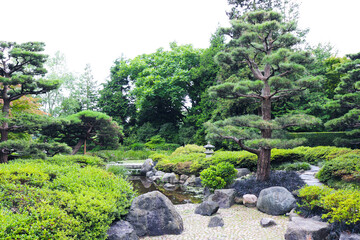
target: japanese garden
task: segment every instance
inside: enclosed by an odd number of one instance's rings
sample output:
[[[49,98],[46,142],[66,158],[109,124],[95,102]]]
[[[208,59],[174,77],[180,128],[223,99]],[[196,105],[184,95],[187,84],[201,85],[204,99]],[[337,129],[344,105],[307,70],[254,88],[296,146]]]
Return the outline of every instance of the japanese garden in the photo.
[[[191,44],[169,43],[169,47],[131,58],[121,57],[113,60],[108,80],[101,84],[94,78],[91,66],[87,65],[82,73],[75,73],[68,70],[65,56],[59,51],[54,56],[45,54],[46,42],[14,42],[0,39],[0,135],[0,239],[113,239],[285,239],[289,240],[360,239],[360,52],[337,56],[330,44],[309,45],[306,40],[307,30],[298,28],[298,1],[266,0],[227,0],[231,9],[227,14],[230,26],[214,29],[208,48],[196,48]]]

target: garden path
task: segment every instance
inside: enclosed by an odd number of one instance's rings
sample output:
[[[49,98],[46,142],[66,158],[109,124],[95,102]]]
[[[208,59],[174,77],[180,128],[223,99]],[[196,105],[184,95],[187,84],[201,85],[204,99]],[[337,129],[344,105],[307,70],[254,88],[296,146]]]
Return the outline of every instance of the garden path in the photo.
[[[306,171],[301,174],[300,173],[300,178],[303,179],[306,184],[310,186],[319,186],[323,185],[315,176],[320,169],[320,167],[312,165],[311,164],[311,169]]]

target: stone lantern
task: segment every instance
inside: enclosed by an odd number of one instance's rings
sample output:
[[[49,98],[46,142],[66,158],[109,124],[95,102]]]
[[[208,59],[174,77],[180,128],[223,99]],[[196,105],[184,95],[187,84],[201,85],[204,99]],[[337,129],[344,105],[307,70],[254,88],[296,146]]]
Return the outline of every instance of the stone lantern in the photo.
[[[215,147],[208,142],[208,144],[203,147],[207,150],[204,152],[206,154],[206,158],[211,157],[214,152],[213,150]]]

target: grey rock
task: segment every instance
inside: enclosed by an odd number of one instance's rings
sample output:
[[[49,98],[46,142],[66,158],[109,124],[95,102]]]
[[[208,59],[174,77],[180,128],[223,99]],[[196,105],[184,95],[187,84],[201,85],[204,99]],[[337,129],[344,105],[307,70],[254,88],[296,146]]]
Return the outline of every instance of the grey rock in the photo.
[[[140,171],[140,174],[145,176],[147,172],[151,171],[153,169],[154,165],[152,159],[146,159],[143,164]]]
[[[258,210],[259,210],[266,213],[270,215],[281,215],[287,213],[293,209],[296,205],[296,201],[294,197],[286,188],[282,187],[271,187],[269,188],[263,189],[260,193],[257,202],[257,206]]]
[[[202,186],[201,179],[200,177],[196,177],[195,180],[195,186],[197,187],[201,187]]]
[[[185,181],[190,177],[188,176],[183,174],[181,175],[180,176],[180,181],[179,179],[180,183],[185,183]]]
[[[196,179],[195,175],[192,175],[185,181],[184,185],[187,186],[195,186],[195,177]]]
[[[320,221],[323,219],[319,216],[317,215],[310,218],[313,220],[316,221]]]
[[[289,220],[291,221],[295,218],[300,217],[295,211],[295,209],[292,209],[287,215],[289,216]]]
[[[166,173],[165,172],[161,171],[156,171],[155,176],[162,176]]]
[[[291,221],[289,222],[286,233],[285,234],[285,240],[309,240],[307,239],[316,240],[324,240],[329,239],[330,231],[330,225],[324,222],[315,221],[311,219],[296,217]]]
[[[215,216],[211,218],[208,225],[209,228],[218,227],[223,227],[224,225],[224,221],[222,217],[218,216]]]
[[[251,173],[249,169],[247,168],[237,168],[236,171],[237,169],[237,173],[236,178],[240,178],[247,175]]]
[[[130,223],[126,221],[121,220],[112,224],[107,232],[108,238],[106,239],[111,240],[137,240],[139,239],[133,227]]]
[[[244,198],[240,197],[235,196],[234,199],[235,204],[243,204],[243,199]]]
[[[161,181],[165,183],[169,183],[173,184],[178,183],[178,181],[177,177],[175,173],[165,173],[162,177]]]
[[[152,236],[156,236],[170,234],[181,234],[184,228],[183,225],[183,221],[180,215],[176,210],[174,206],[168,198],[164,195],[158,191],[154,191],[139,196],[134,199],[128,214],[125,219],[132,224],[138,236],[143,236],[147,235]]]
[[[146,172],[146,177],[149,178],[153,177],[155,175],[154,171],[151,170],[151,171]]]
[[[260,221],[260,225],[263,227],[270,227],[272,226],[277,225],[275,221],[273,219],[269,218],[262,218]]]
[[[176,185],[170,183],[166,183],[164,186],[165,189],[170,190],[175,190],[176,186]]]
[[[162,177],[160,176],[153,176],[148,179],[154,182],[160,182]]]
[[[199,214],[205,216],[210,216],[214,214],[218,211],[219,207],[219,204],[215,202],[209,201],[205,201],[200,204],[200,205],[196,207],[195,212],[197,214]]]
[[[208,198],[208,200],[218,203],[220,208],[230,208],[234,203],[235,194],[235,190],[233,189],[217,189],[219,190],[215,190],[214,194],[210,195]]]
[[[345,232],[341,233],[339,240],[360,240],[360,234],[352,234],[344,233]]]
[[[257,199],[257,197],[255,195],[251,194],[246,194],[244,195],[243,196],[243,204],[247,207],[256,207]]]

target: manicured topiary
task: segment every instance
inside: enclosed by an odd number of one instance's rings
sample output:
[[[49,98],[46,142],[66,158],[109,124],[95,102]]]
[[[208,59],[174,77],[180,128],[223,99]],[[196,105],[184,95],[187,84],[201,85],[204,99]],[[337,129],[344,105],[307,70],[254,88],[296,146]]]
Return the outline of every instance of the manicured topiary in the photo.
[[[21,161],[0,166],[0,239],[106,239],[106,232],[113,220],[125,214],[135,195],[131,185],[123,179],[97,167],[89,166],[81,166],[77,164],[64,164],[51,164],[39,161],[19,162]]]
[[[234,167],[231,163],[222,162],[222,163],[217,164],[216,166],[212,165],[208,168],[204,170],[200,173],[200,177],[203,185],[210,188],[211,189],[220,189],[225,187],[226,185],[231,183],[235,178],[237,173]]]

